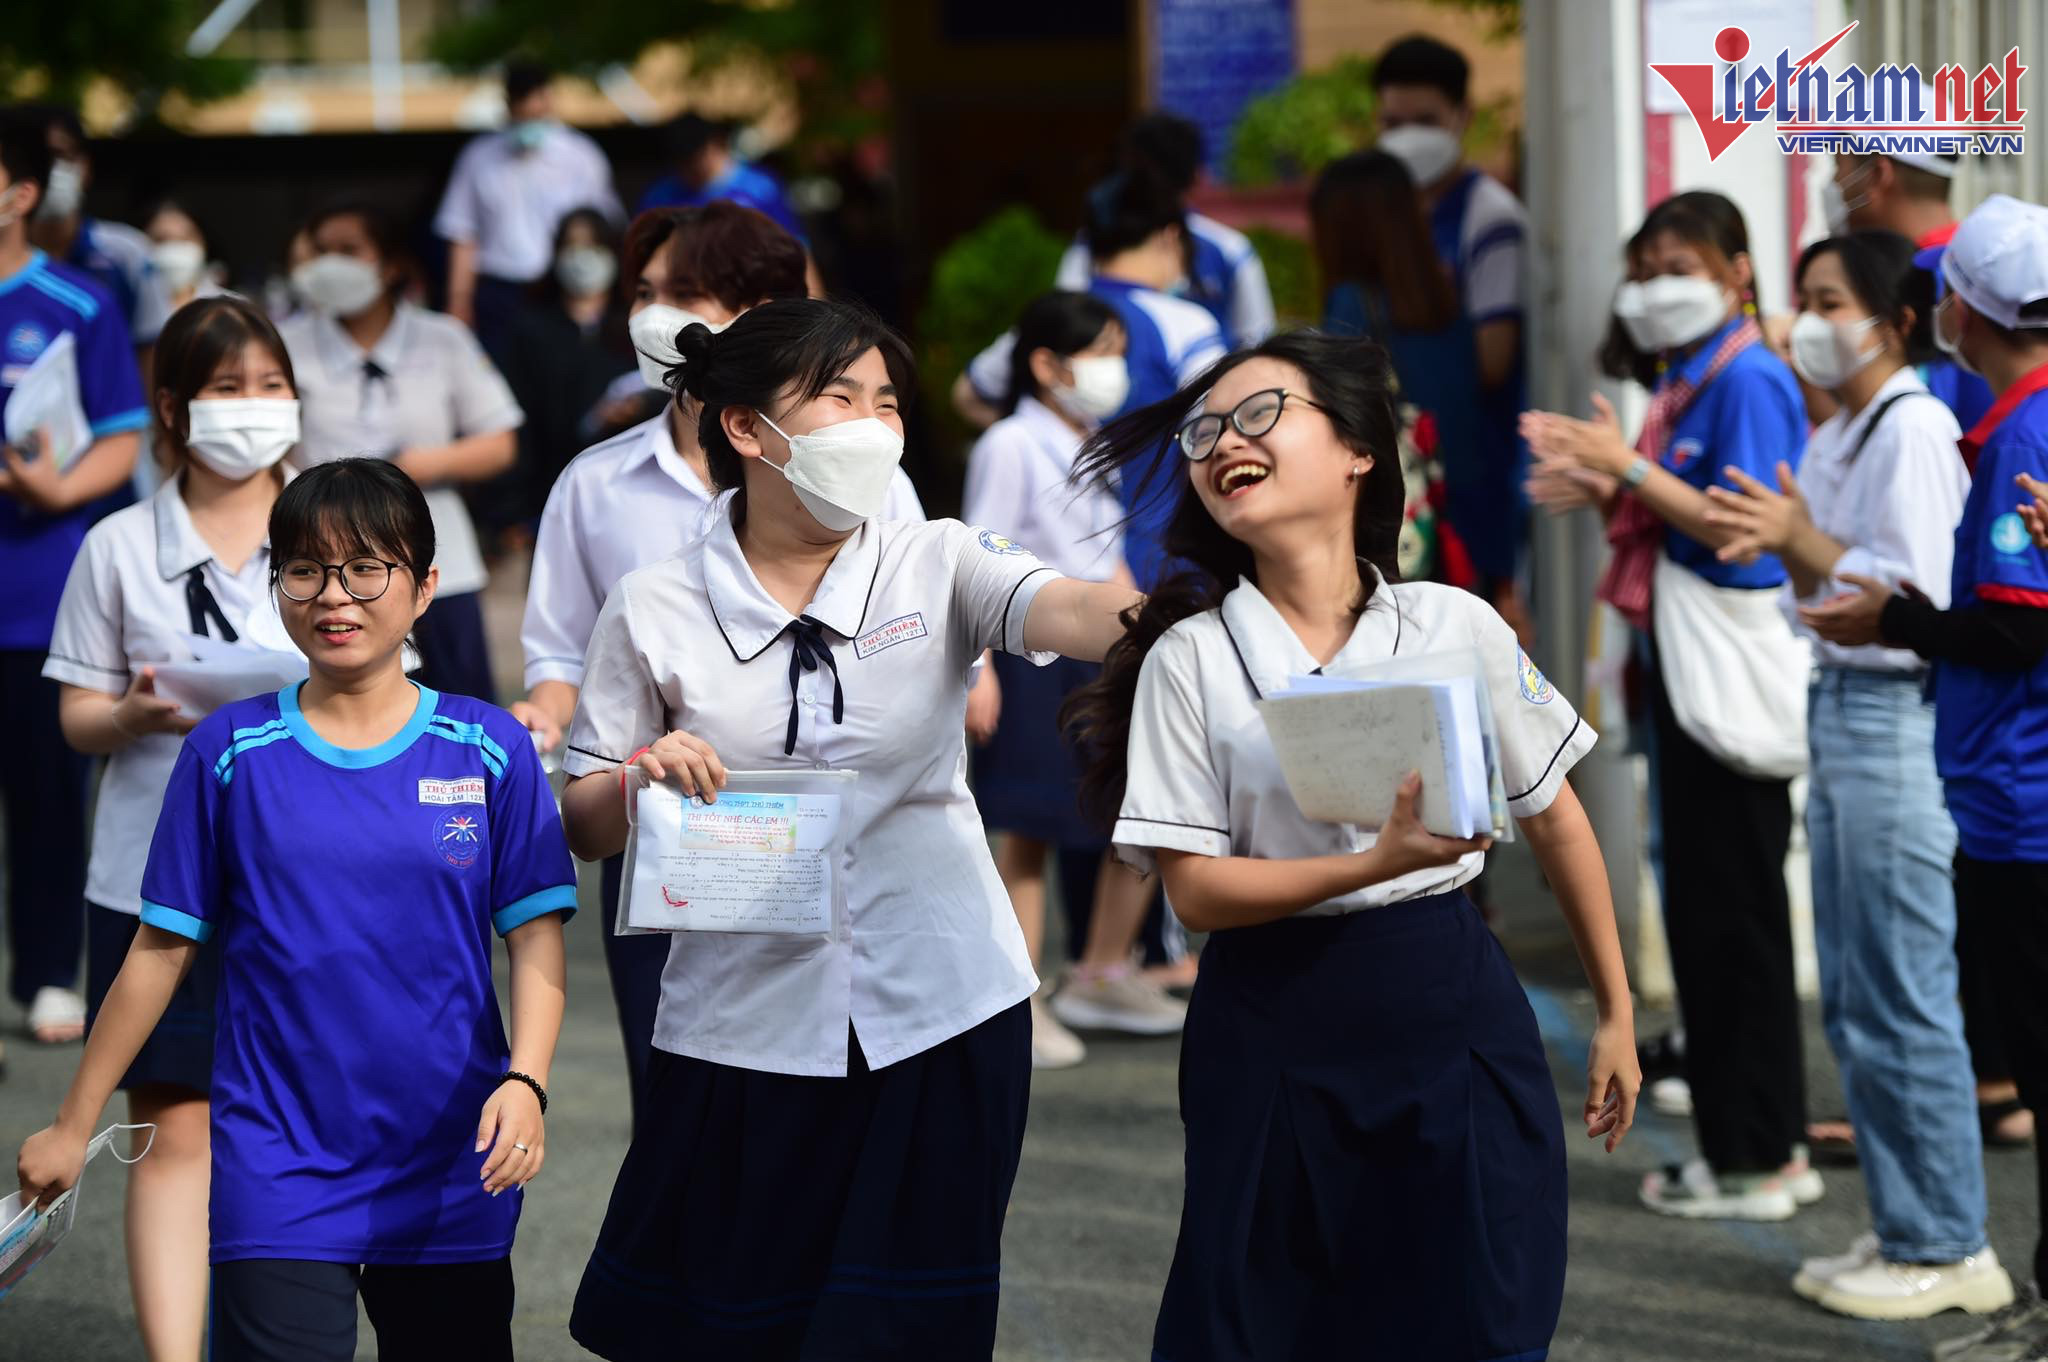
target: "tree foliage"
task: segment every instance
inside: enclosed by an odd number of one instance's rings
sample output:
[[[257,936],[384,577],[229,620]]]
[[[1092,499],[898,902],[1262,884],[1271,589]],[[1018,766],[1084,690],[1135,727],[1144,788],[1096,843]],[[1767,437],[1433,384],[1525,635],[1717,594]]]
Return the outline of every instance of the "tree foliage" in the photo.
[[[958,375],[980,349],[1012,326],[1028,301],[1051,288],[1065,242],[1043,225],[1030,208],[1013,204],[948,245],[934,265],[931,290],[916,322],[920,367],[933,411],[950,411],[945,395]]]
[[[57,0],[21,0],[5,7],[6,18],[0,22],[0,89],[5,96],[76,103],[95,79],[107,79],[133,96],[145,111],[173,92],[195,102],[214,100],[239,92],[255,77],[253,63],[223,56],[189,57],[183,46],[213,5],[212,0],[87,0],[86,4]]]

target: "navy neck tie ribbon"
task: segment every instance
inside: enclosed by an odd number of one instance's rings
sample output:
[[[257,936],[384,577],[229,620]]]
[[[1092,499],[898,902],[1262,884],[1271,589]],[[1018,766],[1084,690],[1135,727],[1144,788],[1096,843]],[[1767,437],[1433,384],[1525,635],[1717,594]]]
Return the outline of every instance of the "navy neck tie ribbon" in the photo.
[[[835,724],[843,723],[843,685],[820,622],[806,615],[793,620],[783,631],[792,637],[793,649],[789,669],[791,700],[785,742],[785,755],[793,755],[798,732],[800,711],[798,688],[801,675],[806,672],[816,672],[821,662],[831,673],[834,681],[833,720]]]
[[[237,642],[237,635],[206,583],[203,564],[192,568],[186,579],[186,595],[191,632],[197,635],[207,635],[209,619],[216,624],[222,641],[231,644]]]

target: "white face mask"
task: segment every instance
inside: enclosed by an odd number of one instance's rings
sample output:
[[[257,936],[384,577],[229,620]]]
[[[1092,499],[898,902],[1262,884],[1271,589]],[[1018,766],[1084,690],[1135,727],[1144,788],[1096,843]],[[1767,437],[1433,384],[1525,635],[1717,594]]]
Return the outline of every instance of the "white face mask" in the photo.
[[[363,312],[374,304],[384,293],[383,281],[376,267],[355,258],[337,254],[323,254],[293,270],[291,281],[294,291],[313,308],[330,316],[347,317]]]
[[[1074,416],[1090,423],[1100,423],[1117,414],[1128,400],[1130,379],[1126,357],[1118,355],[1081,357],[1069,360],[1072,379],[1069,384],[1056,387],[1053,394],[1061,406]]]
[[[613,252],[601,246],[568,247],[558,255],[555,263],[556,279],[565,292],[573,296],[585,296],[602,293],[609,289],[616,278],[617,262]]]
[[[1839,180],[1832,177],[1822,185],[1820,192],[1824,218],[1831,236],[1843,236],[1853,230],[1851,216],[1854,211],[1868,203],[1870,197],[1867,191],[1859,191],[1853,199],[1847,196]],[[1852,180],[1869,173],[1866,166],[1858,166],[1849,173]]]
[[[185,240],[167,240],[154,243],[151,248],[150,257],[154,270],[172,292],[180,292],[193,286],[198,280],[206,264],[204,248],[197,243]]]
[[[1459,163],[1462,157],[1460,136],[1451,130],[1429,125],[1411,124],[1385,131],[1378,140],[1377,147],[1403,163],[1418,188],[1426,188],[1440,180]]]
[[[300,439],[300,404],[296,398],[196,399],[188,405],[188,447],[199,462],[220,476],[237,482],[274,466]]]
[[[803,435],[789,436],[762,412],[762,420],[789,442],[788,461],[777,467],[790,482],[801,504],[820,525],[834,532],[852,532],[881,511],[903,454],[904,438],[880,419],[869,417],[840,422]]]
[[[1835,323],[1810,312],[1801,312],[1790,329],[1789,340],[1792,365],[1800,376],[1815,387],[1834,389],[1867,366],[1882,351],[1882,345],[1874,343],[1865,348],[1863,339],[1879,324],[1876,317],[1866,317],[1856,322]]]
[[[1725,321],[1732,302],[1726,288],[1713,280],[1690,276],[1662,275],[1647,281],[1624,283],[1617,293],[1613,310],[1639,349],[1654,353],[1685,346],[1710,334]]]
[[[78,162],[66,159],[57,159],[52,161],[42,198],[35,212],[35,216],[42,219],[67,219],[77,214],[82,206],[84,187],[84,171]]]
[[[731,322],[713,322],[693,312],[656,302],[633,314],[629,321],[629,339],[636,353],[637,366],[645,384],[652,389],[669,390],[668,373],[682,361],[675,344],[676,337],[687,325],[700,324],[715,334],[723,331]]]
[[[1960,348],[1960,320],[1957,324],[1957,334],[1953,339],[1944,323],[1945,316],[1954,315],[1958,295],[1950,291],[1934,309],[1931,318],[1932,336],[1937,349],[1965,371],[1974,374],[1978,373],[1964,356]]]

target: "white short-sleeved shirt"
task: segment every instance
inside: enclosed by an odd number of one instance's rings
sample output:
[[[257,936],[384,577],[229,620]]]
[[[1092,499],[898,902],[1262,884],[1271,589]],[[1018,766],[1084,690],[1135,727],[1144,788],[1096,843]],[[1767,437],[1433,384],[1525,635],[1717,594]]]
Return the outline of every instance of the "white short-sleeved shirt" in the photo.
[[[459,155],[433,224],[436,234],[449,241],[476,243],[479,273],[522,283],[537,279],[553,265],[554,236],[562,218],[572,210],[589,205],[615,221],[623,220],[623,210],[614,190],[610,166],[599,146],[584,133],[560,124],[550,124],[537,149],[521,152],[506,129],[483,134],[472,140]]]
[[[675,447],[668,408],[662,413],[582,452],[561,473],[550,492],[538,529],[521,632],[526,687],[550,680],[582,685],[585,652],[605,597],[626,573],[674,554],[705,531],[714,507],[724,507],[730,494],[714,494]],[[916,522],[926,518],[909,476],[898,468],[880,518]]]
[[[1214,317],[1200,305],[1149,288],[1099,276],[1087,290],[1115,307],[1128,333],[1126,357],[1132,380],[1131,392],[1123,410],[1127,412],[1169,396],[1226,353],[1223,335]],[[1003,333],[969,361],[966,372],[970,387],[986,403],[1004,402],[1010,388],[1015,329]]]
[[[830,936],[687,933],[674,937],[664,975],[653,1044],[672,1053],[769,1072],[837,1076],[847,1072],[849,1022],[870,1067],[881,1068],[937,1045],[1030,996],[1038,985],[966,778],[964,722],[969,672],[985,648],[1024,654],[1024,624],[1035,595],[1058,575],[1005,537],[953,521],[866,524],[843,545],[805,614],[822,625],[843,693],[843,720],[834,722],[834,673],[822,666],[792,678],[792,618],[757,582],[727,518],[717,517],[707,533],[681,553],[628,574],[606,600],[588,650],[584,683],[563,763],[571,777],[609,771],[671,730],[684,730],[712,745],[729,770],[852,768],[861,777],[841,814],[849,845],[841,868],[847,913]],[[791,713],[798,718],[794,753],[784,755]]]
[[[1065,576],[1096,581],[1111,580],[1122,560],[1122,506],[1114,490],[1094,483],[1077,484],[1071,479],[1082,437],[1049,407],[1029,395],[1021,398],[1014,414],[995,423],[977,441],[968,460],[962,515],[968,523],[988,526],[1024,545]]]
[[[1780,602],[1796,631],[1813,641],[1816,662],[1824,666],[1919,674],[1927,664],[1915,652],[1876,645],[1845,647],[1821,640],[1799,620],[1798,609],[1853,590],[1841,579],[1852,574],[1881,580],[1893,587],[1909,581],[1942,610],[1949,607],[1955,532],[1971,480],[1958,449],[1960,427],[1948,406],[1928,392],[1915,370],[1907,366],[1892,376],[1854,417],[1840,409],[1813,431],[1799,465],[1798,482],[1816,528],[1847,548],[1828,579],[1809,597],[1799,598],[1789,578],[1781,590]],[[1871,424],[1889,401],[1881,422]]]
[[[1310,820],[1295,804],[1254,702],[1319,669],[1311,654],[1257,587],[1242,580],[1219,607],[1181,621],[1160,638],[1144,661],[1133,709],[1126,793],[1112,839],[1122,855],[1148,869],[1159,848],[1204,855],[1286,859],[1360,852],[1375,844],[1378,829]],[[1513,632],[1479,596],[1429,582],[1389,587],[1380,582],[1343,649],[1321,670],[1332,676],[1394,656],[1477,649],[1498,728],[1509,812],[1520,819],[1549,807],[1572,766],[1595,744],[1596,735],[1521,652]],[[1420,870],[1305,910],[1306,915],[1332,915],[1376,907],[1458,887],[1479,875],[1485,857],[1476,851],[1453,865]]]
[[[441,446],[465,437],[515,429],[525,418],[510,389],[471,332],[456,319],[400,301],[389,327],[367,353],[333,319],[308,310],[278,324],[292,359],[301,405],[302,442],[292,458],[300,468],[356,454],[388,458],[407,448]],[[458,487],[441,485],[424,492],[434,521],[441,595],[479,591],[488,580],[475,529]],[[375,365],[383,377],[368,375],[365,362]]]
[[[1459,229],[1457,262],[1467,315],[1474,324],[1509,317],[1522,317],[1527,305],[1526,272],[1528,221],[1526,209],[1506,186],[1480,171],[1476,175]]]
[[[187,638],[194,632],[188,582],[195,568],[240,642],[281,651],[297,651],[280,621],[268,580],[269,548],[260,547],[238,571],[226,570],[197,531],[173,477],[147,499],[115,513],[89,530],[66,581],[43,675],[60,682],[119,697],[144,664],[191,659]],[[97,797],[86,892],[90,902],[124,913],[139,914],[144,859],[183,738],[172,734],[149,734],[110,755]],[[203,632],[220,639],[219,625],[208,618]]]

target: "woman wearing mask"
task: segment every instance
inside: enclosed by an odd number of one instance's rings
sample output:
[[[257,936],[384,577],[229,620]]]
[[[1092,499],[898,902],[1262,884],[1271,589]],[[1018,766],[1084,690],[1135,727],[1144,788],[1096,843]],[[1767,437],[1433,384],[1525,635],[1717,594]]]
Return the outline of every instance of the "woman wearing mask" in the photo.
[[[905,344],[862,309],[819,299],[758,305],[717,335],[697,324],[678,335],[677,385],[700,403],[698,434],[716,487],[732,492],[695,543],[620,580],[598,618],[566,757],[565,822],[577,854],[594,859],[624,848],[633,771],[712,800],[732,770],[842,768],[859,774],[842,801],[844,926],[822,936],[692,932],[672,937],[643,1110],[572,1315],[571,1335],[608,1360],[747,1357],[758,1362],[858,1351],[866,1359],[988,1358],[994,1346],[1002,1223],[1019,1155],[1030,1075],[1028,998],[1037,986],[963,774],[969,672],[984,649],[1097,659],[1121,633],[1132,589],[1065,578],[1001,536],[952,521],[910,523],[879,520],[903,446],[900,401],[917,383]]]
[[[500,475],[515,462],[517,429],[525,418],[514,396],[466,326],[402,299],[406,274],[396,230],[378,208],[351,201],[324,208],[306,224],[315,257],[294,271],[293,288],[307,301],[308,309],[279,326],[293,357],[304,411],[303,441],[294,459],[302,467],[362,453],[388,458],[424,490],[434,517],[441,586],[416,635],[421,663],[416,679],[434,689],[488,700],[494,694],[479,594],[489,578],[462,488]]]
[[[1463,892],[1482,867],[1489,841],[1434,837],[1416,819],[1420,777],[1409,776],[1380,829],[1307,819],[1298,810],[1258,717],[1258,702],[1300,676],[1436,651],[1473,650],[1497,720],[1505,801],[1558,897],[1598,1004],[1582,1127],[1612,1152],[1630,1126],[1637,1088],[1630,998],[1600,849],[1566,778],[1596,737],[1518,649],[1513,632],[1483,600],[1459,589],[1392,581],[1403,500],[1390,376],[1383,354],[1367,341],[1287,332],[1212,365],[1171,399],[1120,418],[1092,437],[1081,464],[1088,473],[1143,464],[1164,441],[1183,463],[1165,550],[1181,567],[1136,610],[1101,674],[1065,712],[1083,750],[1085,807],[1113,823],[1119,852],[1157,866],[1176,914],[1210,935],[1184,1038],[1180,1104],[1187,1137],[1185,1205],[1151,1355],[1194,1362],[1359,1357],[1485,1362],[1545,1357],[1565,1285],[1565,1153],[1556,1095],[1534,1017],[1504,954]]]
[[[1802,683],[1809,664],[1773,601],[1787,574],[1773,554],[1740,564],[1717,556],[1734,532],[1709,521],[1708,486],[1729,484],[1731,468],[1767,480],[1805,444],[1805,418],[1795,378],[1761,341],[1746,227],[1732,202],[1705,192],[1678,196],[1654,207],[1627,246],[1628,275],[1614,306],[1627,340],[1627,369],[1655,387],[1648,415],[1634,448],[1623,437],[1607,400],[1594,394],[1595,421],[1536,411],[1525,414],[1521,428],[1537,458],[1531,492],[1552,509],[1595,503],[1606,513],[1614,555],[1599,590],[1651,643],[1650,687],[1667,930],[1685,1034],[1685,1062],[1702,1156],[1646,1178],[1641,1197],[1657,1213],[1698,1218],[1783,1219],[1822,1191],[1804,1158],[1805,1104],[1784,861],[1791,833],[1790,775],[1805,765]],[[1713,722],[1731,711],[1742,720],[1734,732]]]
[[[510,335],[505,351],[505,376],[526,419],[519,432],[519,466],[493,484],[486,493],[499,529],[535,525],[561,469],[597,436],[598,409],[610,384],[634,368],[625,305],[617,288],[619,233],[601,209],[586,206],[567,213],[557,229],[553,268],[531,287],[528,301]]]
[[[194,301],[173,314],[157,341],[152,408],[154,447],[166,477],[152,497],[101,522],[89,532],[67,580],[44,675],[61,684],[60,721],[66,740],[81,752],[108,757],[98,793],[87,887],[88,1004],[95,1018],[139,930],[143,847],[154,829],[183,734],[204,716],[157,692],[154,664],[187,661],[189,634],[254,648],[292,649],[268,590],[267,521],[283,482],[279,464],[298,436],[298,406],[286,347],[261,311],[242,299],[223,297]],[[205,1315],[210,1092],[219,955],[204,947],[117,1086],[128,1093],[129,1121],[157,1127],[135,1141],[151,1153],[128,1173],[128,1262],[139,1330],[150,1362],[198,1362]]]
[[[698,433],[695,399],[678,390],[657,415],[578,454],[553,484],[540,521],[521,635],[528,697],[510,707],[550,752],[558,748],[577,706],[587,648],[603,602],[626,572],[669,556],[699,536],[716,493]],[[699,206],[650,209],[633,219],[622,250],[631,301],[629,328],[641,377],[651,392],[670,395],[677,333],[693,322],[721,330],[753,305],[806,297],[806,254],[801,243],[762,214],[736,204],[716,202]],[[606,957],[637,1109],[654,1027],[666,940],[612,933],[622,859],[613,856],[604,864],[602,887]],[[883,513],[884,519],[921,520],[924,516],[906,477],[897,469]]]
[[[170,306],[175,309],[197,298],[215,296],[222,291],[208,270],[207,238],[197,222],[185,208],[174,200],[165,199],[145,217],[145,231],[152,243],[151,264],[168,295]]]
[[[1078,962],[1050,1010],[1032,999],[1033,1067],[1058,1069],[1081,1061],[1086,1050],[1064,1024],[1148,1034],[1175,1033],[1184,1021],[1185,1007],[1137,973],[1129,959],[1154,888],[1152,882],[1113,864],[1098,832],[1078,815],[1074,758],[1058,735],[1057,712],[1066,697],[1099,670],[1090,663],[1063,660],[1042,668],[996,651],[970,693],[967,718],[978,806],[988,827],[999,832],[997,864],[1036,969],[1043,940],[1047,852],[1057,847],[1066,901],[1077,906],[1092,900]],[[1123,513],[1113,488],[1074,479],[1074,461],[1085,436],[1122,408],[1130,390],[1123,329],[1111,304],[1088,294],[1056,291],[1032,301],[1018,320],[1006,414],[981,435],[969,457],[963,517],[1024,545],[1070,578],[1129,582],[1120,533]]]
[[[287,636],[308,656],[308,679],[224,706],[197,724],[176,754],[141,878],[142,917],[54,1123],[23,1142],[16,1169],[24,1195],[46,1203],[77,1181],[101,1108],[217,932],[220,988],[211,1131],[210,1356],[218,1362],[347,1362],[355,1356],[359,1295],[385,1357],[510,1362],[513,1288],[510,1254],[525,1185],[544,1163],[546,1085],[564,1005],[563,919],[575,910],[574,873],[545,774],[519,727],[491,705],[422,688],[403,674],[404,642],[434,592],[432,519],[417,486],[383,460],[345,459],[318,466],[287,484],[270,510],[271,584]],[[493,981],[491,933],[506,939],[509,1037]]]
[[[1985,1240],[1985,1183],[1958,992],[1952,864],[1958,842],[1934,763],[1933,716],[1924,661],[1908,649],[1828,645],[1810,632],[1819,664],[1809,709],[1810,783],[1806,809],[1826,1032],[1840,1067],[1875,1226],[1840,1256],[1808,1260],[1793,1282],[1796,1292],[1838,1312],[1868,1318],[1919,1318],[1953,1308],[1988,1312],[2012,1301],[2012,1283]],[[1767,482],[1731,469],[1733,487],[1710,486],[1708,522],[1733,536],[1716,555],[1728,563],[1778,555],[1789,575],[1783,598],[1789,613],[1845,593],[1849,575],[1914,586],[1946,609],[1954,539],[1969,484],[1953,413],[1927,390],[1914,369],[1927,331],[1906,302],[1914,271],[1912,243],[1895,233],[1870,232],[1820,241],[1803,252],[1796,277],[1801,311],[1789,332],[1793,365],[1805,382],[1830,394],[1838,409],[1811,434],[1796,479],[1785,461]]]

